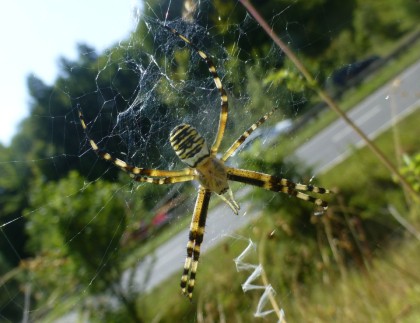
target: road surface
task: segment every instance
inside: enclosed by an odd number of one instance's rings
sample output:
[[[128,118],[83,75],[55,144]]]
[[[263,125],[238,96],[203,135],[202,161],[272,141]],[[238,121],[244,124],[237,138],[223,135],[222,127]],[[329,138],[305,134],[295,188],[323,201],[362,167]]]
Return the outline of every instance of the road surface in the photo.
[[[384,86],[368,97],[349,112],[349,117],[372,139],[391,126],[391,124],[409,114],[420,105],[420,61],[402,73],[392,82]],[[186,254],[186,245],[188,238],[188,227],[155,250],[154,254],[149,256],[135,268],[124,273],[122,280],[122,286],[126,291],[130,290],[135,292],[148,291],[159,284],[174,273],[178,273],[180,278]],[[349,156],[353,147],[360,147],[364,144],[358,135],[341,120],[337,120],[295,151],[296,156],[314,169],[314,175],[326,171]],[[235,194],[241,205],[241,215],[235,216],[226,203],[221,203],[209,212],[204,240],[202,249],[203,253],[220,241],[227,235],[244,226],[254,218],[258,216],[257,212],[247,212],[251,203],[240,198],[247,194],[250,189],[244,189]],[[171,284],[179,285],[179,279],[175,279]],[[205,255],[201,260],[205,263]]]
[[[391,126],[393,122],[396,122],[420,106],[420,61],[401,74],[393,81],[389,83],[364,100],[347,114],[357,126],[372,139]],[[326,171],[345,159],[352,151],[354,146],[358,148],[364,145],[364,141],[341,119],[340,119],[324,129],[309,141],[296,150],[295,155],[298,159],[304,161],[313,168],[315,174]]]

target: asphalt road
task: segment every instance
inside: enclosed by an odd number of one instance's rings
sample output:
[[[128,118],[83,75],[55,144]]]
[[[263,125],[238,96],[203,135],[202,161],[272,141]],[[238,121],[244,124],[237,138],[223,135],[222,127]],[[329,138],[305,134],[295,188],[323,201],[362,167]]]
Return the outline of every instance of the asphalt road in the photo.
[[[347,114],[357,126],[372,139],[388,128],[395,122],[399,120],[420,106],[420,62],[417,63],[398,76],[394,81],[386,85],[364,100]],[[364,141],[342,120],[340,119],[329,126],[296,150],[295,156],[313,168],[315,174],[328,170],[345,159],[353,151],[354,147],[358,148],[364,145]]]
[[[390,127],[392,123],[406,116],[420,105],[420,61],[402,73],[392,82],[382,87],[350,111],[348,115],[370,138],[374,138],[383,131]],[[135,268],[124,273],[122,280],[122,285],[125,290],[140,291],[149,291],[174,273],[178,273],[180,278],[183,264],[185,259],[188,234],[188,227],[158,248],[153,255],[149,256]],[[338,120],[310,139],[296,151],[295,155],[314,169],[314,175],[327,170],[343,160],[350,155],[354,147],[360,147],[364,144],[358,135],[341,120]],[[204,240],[202,249],[203,253],[226,237],[245,225],[254,218],[258,216],[257,212],[248,212],[251,203],[240,198],[248,193],[250,189],[244,189],[235,194],[241,205],[240,216],[236,216],[223,202],[209,212]],[[200,266],[199,264],[197,284],[200,284]],[[205,255],[199,259],[201,266],[205,261]],[[169,283],[179,285],[179,279],[176,279]]]

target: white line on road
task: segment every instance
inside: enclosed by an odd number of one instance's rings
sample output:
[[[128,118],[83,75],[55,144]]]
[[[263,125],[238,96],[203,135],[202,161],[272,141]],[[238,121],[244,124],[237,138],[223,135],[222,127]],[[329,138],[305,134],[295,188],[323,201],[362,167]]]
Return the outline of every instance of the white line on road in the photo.
[[[379,128],[374,132],[369,135],[370,139],[373,139],[380,135],[383,132],[388,129],[390,124],[393,122],[397,122],[402,119],[406,116],[413,112],[420,107],[420,99],[419,99],[398,115],[393,119],[385,123]],[[349,148],[345,151],[332,160],[316,170],[319,173],[325,172],[330,169],[344,160],[350,155],[352,150]],[[366,144],[364,140],[361,139],[353,145],[357,148],[361,148]]]
[[[381,107],[378,105],[374,106],[371,110],[364,114],[359,118],[353,121],[359,127],[365,123],[367,121],[377,114],[381,111]],[[337,134],[332,137],[332,141],[335,143],[340,141],[346,136],[353,131],[351,127],[347,125],[344,127],[342,131],[338,132]]]

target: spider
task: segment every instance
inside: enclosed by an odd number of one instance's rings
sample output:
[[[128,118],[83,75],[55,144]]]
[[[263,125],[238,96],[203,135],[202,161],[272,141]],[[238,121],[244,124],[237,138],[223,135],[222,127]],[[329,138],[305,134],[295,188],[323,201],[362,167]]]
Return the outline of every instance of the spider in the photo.
[[[240,207],[233,197],[228,181],[235,181],[260,187],[276,192],[281,192],[312,203],[325,209],[328,207],[328,203],[319,198],[313,197],[302,192],[312,192],[322,194],[330,193],[330,190],[312,185],[306,185],[295,183],[287,179],[249,170],[240,169],[227,166],[225,163],[244,142],[248,136],[260,126],[274,113],[275,109],[265,115],[247,129],[227,150],[220,159],[216,156],[223,138],[228,116],[228,98],[214,64],[210,57],[183,35],[176,30],[168,26],[163,27],[182,40],[196,52],[207,65],[215,84],[220,94],[221,108],[217,133],[210,150],[205,140],[194,127],[188,124],[181,124],[175,127],[170,133],[169,140],[173,149],[182,162],[189,166],[180,170],[166,170],[142,168],[130,165],[124,161],[114,157],[99,148],[95,141],[89,137],[86,122],[79,107],[79,115],[80,121],[92,149],[101,158],[113,164],[129,174],[134,181],[151,183],[160,185],[165,184],[171,184],[196,180],[199,182],[198,194],[193,213],[189,233],[189,237],[187,245],[187,255],[184,265],[180,284],[183,294],[191,300],[195,284],[200,250],[204,235],[204,231],[211,194],[215,193],[231,208],[234,214],[238,214]]]

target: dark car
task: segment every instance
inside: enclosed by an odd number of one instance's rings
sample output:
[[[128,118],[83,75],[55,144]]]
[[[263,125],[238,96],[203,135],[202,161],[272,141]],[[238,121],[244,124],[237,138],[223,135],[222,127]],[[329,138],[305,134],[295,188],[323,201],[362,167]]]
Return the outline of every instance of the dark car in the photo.
[[[332,82],[334,86],[343,87],[347,85],[349,81],[353,79],[373,63],[381,58],[380,56],[374,55],[366,59],[355,62],[347,65],[335,71],[331,76]]]

